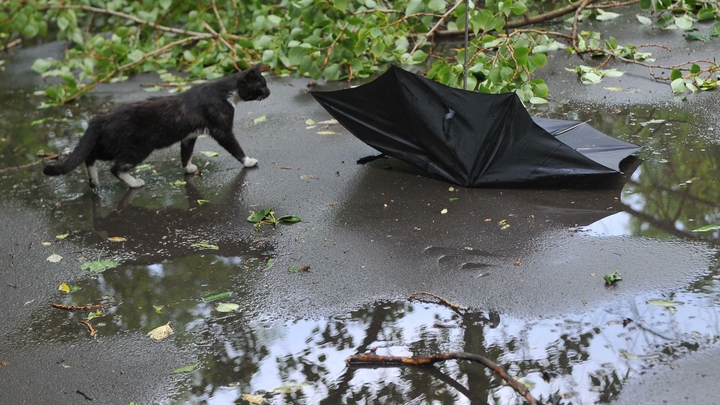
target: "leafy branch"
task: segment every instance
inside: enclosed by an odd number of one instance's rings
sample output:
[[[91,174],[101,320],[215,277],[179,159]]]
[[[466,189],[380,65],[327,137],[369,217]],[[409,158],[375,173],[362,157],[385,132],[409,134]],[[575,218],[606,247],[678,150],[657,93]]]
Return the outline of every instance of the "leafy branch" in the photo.
[[[645,46],[628,44],[621,46],[611,37],[603,38],[603,33],[581,31],[579,22],[591,17],[603,22],[621,15],[608,10],[640,2],[642,8],[655,10],[654,20],[644,16],[637,17],[640,22],[658,29],[682,29],[689,40],[713,40],[720,35],[720,22],[707,34],[694,31],[697,22],[720,19],[717,2],[697,0],[632,0],[624,2],[585,0],[558,3],[554,10],[540,12],[540,0],[486,0],[482,9],[471,2],[467,11],[463,0],[336,0],[300,0],[270,4],[259,0],[161,0],[154,2],[115,0],[104,8],[90,5],[80,0],[69,0],[61,3],[51,0],[12,0],[0,3],[0,39],[7,48],[26,38],[43,37],[53,31],[59,40],[69,41],[64,60],[38,59],[32,68],[49,80],[45,93],[47,104],[60,104],[77,99],[100,83],[121,81],[136,73],[174,71],[187,74],[172,77],[174,83],[213,79],[261,61],[277,74],[328,80],[348,80],[370,78],[388,64],[429,66],[427,76],[450,86],[460,86],[465,49],[437,46],[436,39],[464,32],[466,11],[472,37],[468,51],[468,89],[487,93],[516,92],[523,102],[545,103],[550,91],[542,79],[537,77],[537,69],[545,66],[548,52],[562,50],[604,58],[594,69],[602,69],[611,59],[646,66],[652,78],[669,81],[677,93],[682,78],[683,89],[710,89],[716,86],[718,65],[714,61],[700,60],[673,67],[653,63],[652,53],[639,51]],[[551,31],[532,26],[566,17],[564,28]],[[669,70],[670,78],[655,74],[654,70]]]

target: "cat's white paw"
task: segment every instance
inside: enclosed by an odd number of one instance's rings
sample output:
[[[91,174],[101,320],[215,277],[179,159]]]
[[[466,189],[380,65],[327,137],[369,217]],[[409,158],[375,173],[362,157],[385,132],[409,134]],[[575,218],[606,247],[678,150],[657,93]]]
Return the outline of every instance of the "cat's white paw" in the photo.
[[[189,163],[184,169],[185,173],[192,174],[196,172],[197,170],[197,166],[193,164]]]
[[[243,159],[243,162],[242,162],[245,167],[253,167],[257,165],[258,161],[257,159],[247,157]]]
[[[127,173],[119,173],[118,178],[126,183],[129,187],[134,188],[139,188],[144,186],[145,182],[141,179],[137,179],[133,177]]]

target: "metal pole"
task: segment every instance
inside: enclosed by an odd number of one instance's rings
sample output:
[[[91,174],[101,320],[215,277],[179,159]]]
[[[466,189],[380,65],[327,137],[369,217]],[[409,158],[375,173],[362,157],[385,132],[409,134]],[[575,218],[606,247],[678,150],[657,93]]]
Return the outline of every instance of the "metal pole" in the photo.
[[[464,57],[464,77],[463,90],[467,90],[468,66],[468,53],[469,45],[468,47],[469,35],[469,17],[468,0],[465,0],[465,40],[464,44],[465,48]]]

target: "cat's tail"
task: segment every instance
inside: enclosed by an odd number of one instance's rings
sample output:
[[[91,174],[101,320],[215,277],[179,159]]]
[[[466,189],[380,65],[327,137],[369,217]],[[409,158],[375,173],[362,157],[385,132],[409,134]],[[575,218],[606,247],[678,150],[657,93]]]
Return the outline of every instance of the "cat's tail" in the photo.
[[[80,141],[71,154],[64,160],[58,163],[46,165],[43,169],[44,175],[53,176],[63,175],[72,171],[85,161],[90,154],[101,132],[99,123],[94,120],[92,120]]]

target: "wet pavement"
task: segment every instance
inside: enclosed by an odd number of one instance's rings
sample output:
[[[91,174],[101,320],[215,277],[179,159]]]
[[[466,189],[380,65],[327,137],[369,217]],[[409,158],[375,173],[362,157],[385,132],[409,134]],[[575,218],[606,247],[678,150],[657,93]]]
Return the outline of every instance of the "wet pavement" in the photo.
[[[330,117],[310,96],[304,79],[270,78],[272,96],[264,102],[244,104],[235,119],[241,145],[260,165],[246,171],[211,139],[198,139],[194,160],[202,174],[184,177],[179,167],[179,147],[155,152],[137,174],[148,186],[130,191],[100,166],[100,189],[89,191],[82,169],[60,178],[43,177],[40,165],[0,172],[0,291],[0,378],[2,403],[149,403],[247,403],[260,395],[267,403],[459,403],[520,403],[519,397],[496,376],[475,363],[449,362],[427,368],[347,367],[347,356],[376,347],[379,354],[422,355],[451,351],[476,352],[508,366],[510,374],[532,385],[531,394],[543,400],[562,398],[559,403],[714,403],[713,386],[705,381],[718,373],[718,231],[692,232],[699,227],[720,224],[720,126],[717,91],[689,96],[687,101],[674,100],[667,85],[652,83],[641,68],[620,66],[627,75],[585,87],[561,67],[579,63],[576,57],[554,53],[547,79],[553,98],[549,106],[532,107],[531,114],[553,118],[588,120],[599,130],[644,147],[625,175],[591,187],[551,190],[467,189],[424,177],[417,169],[390,158],[358,166],[356,159],[377,153],[337,125],[319,124]],[[51,44],[10,55],[1,79],[0,169],[36,162],[38,151],[53,152],[73,147],[90,116],[114,103],[145,98],[139,83],[157,81],[154,75],[137,76],[122,84],[103,85],[76,105],[36,110],[42,98],[31,95],[39,79],[27,70],[36,56],[62,55],[62,44]],[[693,54],[711,56],[714,43],[686,43],[677,32],[654,32],[642,41],[663,43],[681,51],[668,64]],[[246,220],[250,212],[273,207],[277,216],[298,215],[302,223],[254,226]],[[456,311],[434,302],[407,301],[416,291],[429,291],[471,310]],[[100,311],[65,311],[50,304],[79,305],[111,301],[121,303]],[[169,322],[175,333],[157,342],[145,334]],[[118,265],[97,273],[82,269],[82,264],[112,260]],[[623,280],[606,288],[603,276],[618,270]],[[220,302],[240,305],[235,312],[218,311]],[[98,334],[93,339],[80,319],[90,323]],[[78,290],[68,293],[57,290],[62,283]],[[627,91],[607,91],[602,86],[621,87]],[[52,254],[63,256],[59,262],[47,261]]]

